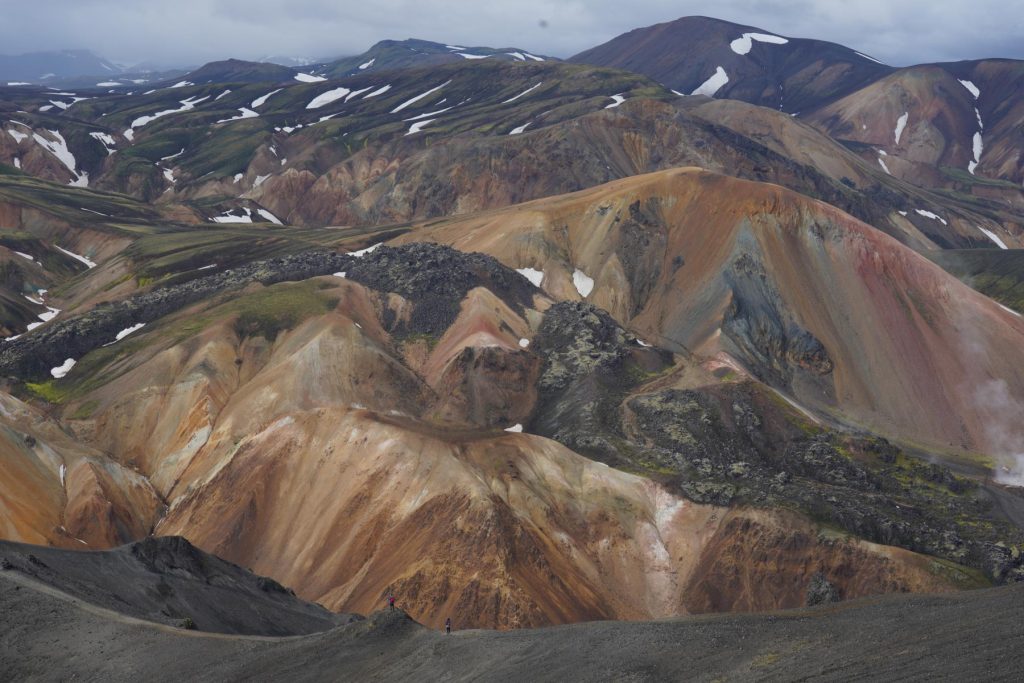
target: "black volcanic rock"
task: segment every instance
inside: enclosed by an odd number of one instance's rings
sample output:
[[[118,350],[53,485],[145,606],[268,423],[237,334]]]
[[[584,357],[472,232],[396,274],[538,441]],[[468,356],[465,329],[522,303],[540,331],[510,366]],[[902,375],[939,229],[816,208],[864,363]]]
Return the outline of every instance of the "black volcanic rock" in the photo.
[[[537,289],[527,279],[490,256],[478,253],[464,253],[447,246],[429,243],[415,243],[396,247],[380,247],[359,258],[347,271],[347,277],[377,291],[397,293],[416,304],[410,320],[410,332],[439,336],[457,317],[461,301],[470,290],[481,286],[487,288],[516,310],[521,311],[532,303],[532,298]]]

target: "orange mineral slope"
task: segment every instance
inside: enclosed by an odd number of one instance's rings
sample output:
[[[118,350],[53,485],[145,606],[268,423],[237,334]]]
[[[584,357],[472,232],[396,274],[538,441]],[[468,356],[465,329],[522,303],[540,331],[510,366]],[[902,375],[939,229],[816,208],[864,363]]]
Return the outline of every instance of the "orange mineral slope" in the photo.
[[[585,299],[606,309],[646,338],[669,348],[684,348],[710,356],[724,351],[755,375],[807,406],[871,428],[893,438],[944,450],[1004,455],[1014,436],[1024,439],[1011,408],[1024,398],[1024,320],[968,287],[895,240],[828,205],[781,188],[687,168],[636,176],[579,192],[446,221],[408,233],[400,241],[438,241],[465,251],[483,251],[514,267],[544,271],[543,287],[556,299]],[[1003,408],[987,399],[995,391],[1010,398]]]

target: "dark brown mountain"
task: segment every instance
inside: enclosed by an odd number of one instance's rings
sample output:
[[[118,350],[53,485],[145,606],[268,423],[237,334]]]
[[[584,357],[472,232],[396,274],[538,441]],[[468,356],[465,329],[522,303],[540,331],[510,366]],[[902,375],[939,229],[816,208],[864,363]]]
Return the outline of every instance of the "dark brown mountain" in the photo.
[[[844,46],[824,41],[787,37],[760,29],[705,17],[695,16],[633,30],[608,42],[575,55],[569,61],[624,69],[646,75],[684,95],[701,94],[737,99],[791,113],[800,113],[820,106],[890,73],[892,68]]]

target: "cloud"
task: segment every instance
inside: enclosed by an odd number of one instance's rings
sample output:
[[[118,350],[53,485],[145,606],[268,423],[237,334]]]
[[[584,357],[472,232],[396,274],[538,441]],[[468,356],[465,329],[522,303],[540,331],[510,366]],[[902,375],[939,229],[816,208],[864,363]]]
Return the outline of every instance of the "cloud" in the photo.
[[[318,0],[38,0],[31,2],[0,0],[7,8],[0,23],[0,43],[7,54],[53,49],[84,48],[121,62],[155,61],[189,65],[229,57],[256,59],[270,54],[320,58],[360,53],[380,39],[414,37],[460,44],[523,48],[564,58],[632,29],[696,13],[754,26],[792,37],[811,37],[841,43],[895,65],[996,56],[1024,58],[1024,20],[1021,13],[1008,12],[1006,0],[634,0],[493,0],[488,3],[470,3],[463,0],[376,0],[369,2]]]

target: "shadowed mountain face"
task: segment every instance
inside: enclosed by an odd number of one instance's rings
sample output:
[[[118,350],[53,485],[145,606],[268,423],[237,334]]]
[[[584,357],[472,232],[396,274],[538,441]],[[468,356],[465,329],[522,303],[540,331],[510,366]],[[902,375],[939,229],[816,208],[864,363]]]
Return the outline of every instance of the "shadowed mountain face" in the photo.
[[[861,87],[891,72],[892,68],[846,47],[822,41],[785,37],[755,28],[704,17],[686,17],[674,21],[634,30],[572,57],[570,61],[628,70],[646,75],[685,95],[699,94],[736,99],[794,114],[809,111]]]
[[[271,579],[254,575],[242,568],[202,552],[181,537],[150,538],[108,551],[90,552],[60,550],[0,541],[0,561],[3,571],[26,577],[79,599],[125,616],[208,632],[247,635],[291,636],[324,631],[354,619],[346,615],[334,614],[321,607],[298,600],[292,592]]]

